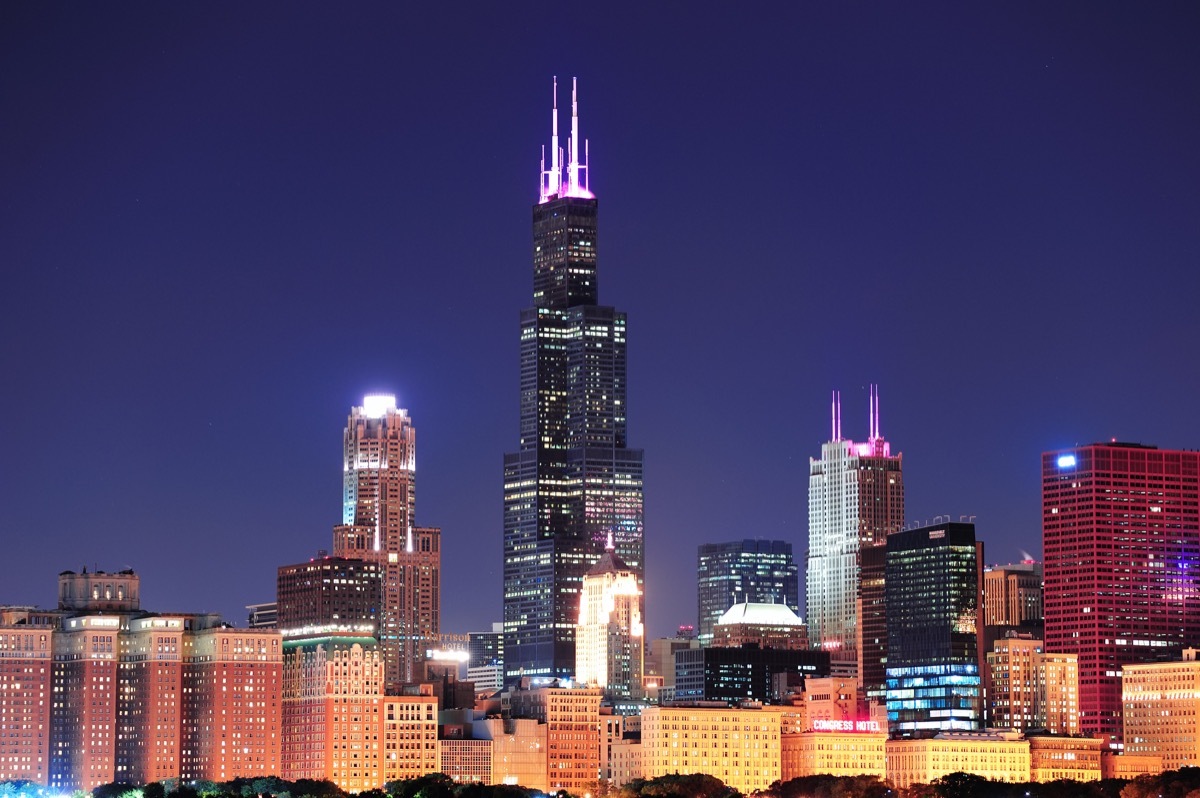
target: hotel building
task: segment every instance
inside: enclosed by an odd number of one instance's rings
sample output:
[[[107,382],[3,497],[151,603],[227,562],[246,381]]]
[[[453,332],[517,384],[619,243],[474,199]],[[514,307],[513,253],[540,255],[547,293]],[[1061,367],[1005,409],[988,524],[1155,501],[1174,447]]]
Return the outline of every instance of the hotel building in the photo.
[[[415,429],[406,411],[397,407],[394,395],[375,395],[365,397],[362,406],[352,407],[344,433],[343,523],[334,528],[334,556],[351,560],[367,560],[378,566],[381,582],[378,639],[384,654],[388,691],[421,680],[426,649],[436,647],[440,630],[440,529],[415,527]]]
[[[1017,732],[979,731],[975,732],[942,732],[931,738],[917,739],[894,738],[886,742],[887,776],[896,788],[903,790],[916,783],[930,784],[935,780],[956,772],[970,773],[990,780],[1014,783],[1028,782],[1030,774],[1030,744]]]
[[[661,706],[647,708],[642,715],[642,772],[647,780],[674,773],[702,773],[717,777],[729,787],[744,794],[766,789],[781,778],[780,720],[777,714],[757,709],[743,709],[728,707]]]

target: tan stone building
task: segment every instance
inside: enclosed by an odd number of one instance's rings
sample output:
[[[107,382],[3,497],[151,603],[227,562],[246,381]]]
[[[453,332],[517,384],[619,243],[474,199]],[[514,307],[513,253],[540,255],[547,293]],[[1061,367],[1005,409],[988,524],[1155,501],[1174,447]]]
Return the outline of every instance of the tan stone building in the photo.
[[[899,790],[916,783],[930,783],[934,780],[955,772],[971,773],[991,780],[1015,783],[1028,781],[1030,770],[1030,744],[1015,732],[988,731],[984,732],[944,732],[927,739],[894,739],[886,742],[887,776]]]
[[[1200,662],[1196,658],[1196,649],[1185,649],[1183,661],[1123,666],[1122,694],[1125,752],[1130,755],[1160,756],[1163,770],[1200,766]]]
[[[383,699],[382,736],[383,746],[382,783],[419,777],[437,771],[439,767],[437,728],[438,706],[430,685],[421,685],[420,695],[387,696]]]
[[[873,775],[883,779],[886,775],[887,761],[885,745],[887,740],[886,725],[881,730],[867,731],[811,731],[799,734],[785,734],[781,739],[781,779],[785,781],[798,777],[825,774],[839,776]]]
[[[732,788],[746,794],[765,789],[780,778],[780,715],[762,710],[719,707],[672,706],[647,708],[642,714],[642,769],[645,778],[653,778],[674,773],[703,773],[714,776]]]
[[[988,723],[992,727],[1023,732],[1030,729],[1046,729],[1056,734],[1074,735],[1079,733],[1079,702],[1078,654],[1045,653],[1043,641],[1028,635],[1010,635],[995,641],[993,648],[986,656],[989,689],[988,704]]]
[[[1062,779],[1068,779],[1081,782],[1099,780],[1101,776],[1101,752],[1106,748],[1102,739],[1076,736],[1042,735],[1031,735],[1026,738],[1030,746],[1030,782],[1049,782]]]
[[[595,787],[600,774],[600,702],[604,692],[599,688],[567,688],[554,684],[544,687],[519,687],[508,696],[512,717],[535,719],[546,726],[546,742],[547,790],[552,791],[564,790],[580,794]]]
[[[1143,775],[1153,775],[1163,772],[1162,758],[1158,756],[1119,754],[1112,751],[1106,750],[1101,753],[1101,779],[1108,779],[1117,778],[1131,780]]]

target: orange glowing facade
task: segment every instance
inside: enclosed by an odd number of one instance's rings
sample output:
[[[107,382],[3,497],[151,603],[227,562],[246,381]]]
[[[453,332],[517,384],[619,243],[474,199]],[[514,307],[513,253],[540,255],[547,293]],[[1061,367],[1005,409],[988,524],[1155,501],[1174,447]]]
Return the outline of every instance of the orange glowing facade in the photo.
[[[435,647],[440,629],[440,528],[415,527],[415,429],[406,410],[396,407],[395,396],[366,396],[362,406],[352,408],[344,434],[343,520],[334,530],[334,555],[343,558],[365,560],[379,564],[382,580],[378,638],[384,654],[387,686],[391,692],[421,679],[425,650]]]
[[[308,779],[331,781],[344,791],[357,792],[382,786],[383,778],[381,741],[384,675],[383,658],[371,638],[324,639],[285,644],[283,676],[283,714],[282,777],[289,780]]]
[[[0,626],[0,782],[22,780],[43,784],[48,782],[51,753],[50,744],[51,732],[53,627],[46,625],[5,625]]]
[[[282,682],[282,655],[280,635],[273,630],[213,628],[198,631],[184,638],[183,701],[184,718],[180,777],[188,780],[203,779],[220,782],[235,778],[279,775],[281,764],[282,721],[281,704]]]
[[[603,692],[600,688],[575,689],[557,686],[516,689],[510,695],[510,705],[513,716],[535,719],[546,726],[547,791],[567,790],[573,794],[580,794],[592,788],[600,772],[600,704]]]
[[[64,790],[89,790],[116,780],[116,737],[118,694],[117,687],[121,624],[121,616],[107,616],[87,616],[64,619],[62,630],[54,636],[53,674],[54,692],[51,726],[52,750],[49,787]]]
[[[129,620],[127,629],[121,636],[121,655],[118,668],[120,709],[117,728],[116,781],[141,785],[179,776],[183,709],[183,641],[186,619],[180,616],[154,616]]]
[[[422,695],[389,696],[384,699],[382,715],[383,769],[383,783],[399,780],[416,778],[437,771],[439,766],[437,731],[438,703],[427,685],[422,685]]]

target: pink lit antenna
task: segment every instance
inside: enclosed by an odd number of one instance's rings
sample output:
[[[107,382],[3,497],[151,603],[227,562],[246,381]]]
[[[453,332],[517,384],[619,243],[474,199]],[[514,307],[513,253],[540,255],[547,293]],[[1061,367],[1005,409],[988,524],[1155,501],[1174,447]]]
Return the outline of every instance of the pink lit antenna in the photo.
[[[882,438],[880,422],[880,412],[879,389],[878,383],[874,387],[874,414],[873,419],[874,437],[878,438]]]
[[[552,157],[552,163],[550,177],[549,194],[556,194],[561,191],[561,150],[559,146],[557,100],[557,79],[554,75],[553,82],[552,133],[551,149]]]
[[[567,187],[566,192],[568,196],[586,196],[587,192],[581,185],[580,180],[579,126],[577,84],[577,78],[572,78],[572,112],[571,133],[568,145]]]

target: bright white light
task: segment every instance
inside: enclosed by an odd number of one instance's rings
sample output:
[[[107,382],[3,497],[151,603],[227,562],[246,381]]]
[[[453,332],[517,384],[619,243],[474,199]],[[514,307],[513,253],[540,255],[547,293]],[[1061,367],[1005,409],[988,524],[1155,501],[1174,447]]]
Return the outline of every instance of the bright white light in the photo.
[[[369,418],[381,418],[390,410],[396,410],[396,399],[394,395],[369,395],[364,397],[363,404],[363,410],[365,415]]]
[[[1062,455],[1057,458],[1057,466],[1060,468],[1071,468],[1075,467],[1077,462],[1076,458],[1072,453],[1067,455]]]

